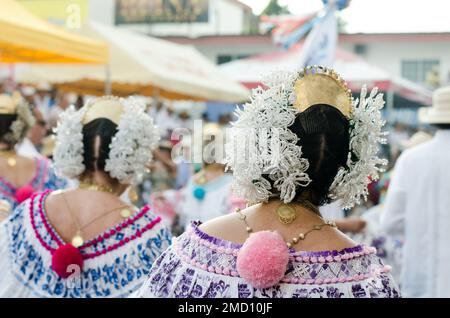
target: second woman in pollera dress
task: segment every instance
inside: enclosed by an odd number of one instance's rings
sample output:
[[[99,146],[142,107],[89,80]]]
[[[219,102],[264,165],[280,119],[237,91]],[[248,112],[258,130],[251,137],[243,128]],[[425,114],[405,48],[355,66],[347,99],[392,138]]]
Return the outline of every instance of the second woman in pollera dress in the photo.
[[[2,202],[0,210],[0,221],[8,216],[12,210],[19,204],[29,198],[33,192],[49,189],[63,188],[67,184],[64,180],[56,177],[50,161],[46,158],[42,156],[32,159],[27,158],[18,154],[16,148],[26,135],[28,131],[35,123],[35,119],[28,105],[18,92],[14,92],[12,95],[0,94],[0,199]]]
[[[65,191],[47,191],[36,194],[15,209],[13,213],[0,227],[0,297],[121,297],[129,295],[143,283],[153,262],[170,245],[171,235],[147,205],[139,209],[122,201],[119,196],[131,185],[139,183],[152,156],[151,150],[157,143],[159,135],[151,119],[144,111],[144,106],[134,100],[105,97],[89,103],[78,111],[71,107],[61,116],[57,129],[57,139],[54,155],[56,172],[66,177],[79,179],[79,188]]]

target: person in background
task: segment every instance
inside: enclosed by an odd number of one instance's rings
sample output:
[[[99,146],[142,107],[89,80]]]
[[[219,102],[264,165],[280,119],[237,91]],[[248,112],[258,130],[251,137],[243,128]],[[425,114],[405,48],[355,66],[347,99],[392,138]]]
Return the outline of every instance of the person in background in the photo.
[[[433,103],[432,107],[420,109],[419,120],[423,123],[434,125],[439,129],[432,140],[403,152],[396,163],[387,194],[381,219],[381,227],[388,236],[404,236],[404,242],[402,250],[402,267],[400,284],[404,295],[408,297],[450,297],[450,273],[448,267],[450,260],[450,250],[448,245],[450,241],[450,182],[450,171],[449,167],[450,157],[450,86],[437,89],[433,95]]]
[[[154,150],[154,156],[155,160],[149,165],[150,171],[151,188],[151,192],[163,191],[174,188],[177,170],[177,166],[173,161],[171,157],[172,145],[168,140],[164,140],[159,143],[159,148]]]
[[[232,114],[228,113],[224,113],[226,114],[221,114],[218,119],[218,124],[221,126],[228,126],[229,124],[232,120]]]
[[[62,297],[66,298],[117,297],[127,296],[142,285],[153,262],[170,244],[171,235],[147,206],[140,209],[121,200],[119,196],[132,184],[139,183],[149,161],[152,157],[151,149],[156,145],[159,135],[151,119],[144,111],[144,107],[135,101],[107,96],[92,101],[78,111],[71,107],[63,113],[57,127],[56,144],[54,155],[55,168],[58,174],[80,181],[77,189],[50,191],[35,194],[16,208],[12,215],[0,225],[0,297]],[[136,145],[123,156],[124,150],[131,141]]]
[[[384,209],[384,204],[386,196],[392,176],[395,172],[393,168],[383,174],[377,183],[377,187],[380,194],[379,203],[365,211],[358,217],[344,219],[337,221],[344,229],[353,223],[355,226],[359,220],[361,225],[358,231],[349,231],[353,240],[373,246],[377,249],[377,255],[392,266],[392,275],[396,281],[400,281],[401,265],[401,253],[404,240],[403,235],[387,235],[380,226],[380,222]],[[422,131],[418,131],[406,141],[402,142],[400,146],[401,151],[403,152],[431,140],[432,136]]]
[[[203,159],[202,168],[196,173],[190,177],[186,185],[182,188],[178,190],[170,190],[154,193],[150,199],[155,207],[155,213],[167,216],[169,219],[169,224],[175,228],[177,233],[183,232],[191,222],[199,220],[203,222],[232,212],[237,208],[245,208],[245,201],[235,197],[231,190],[232,176],[224,171],[225,166],[215,156],[216,153],[210,153],[207,149],[208,145],[218,147],[223,147],[224,137],[224,133],[217,124],[210,123],[204,126],[203,133],[203,138],[204,142],[201,154]],[[193,144],[187,145],[185,144],[192,142],[192,139],[183,137],[183,150],[193,149]],[[217,148],[213,151],[219,151]]]
[[[23,139],[18,148],[18,153],[24,156],[31,158],[40,157],[40,151],[42,144],[42,142],[47,133],[47,124],[42,115],[40,111],[36,108],[33,108],[33,114],[35,119],[35,123],[30,129],[28,133],[24,139]]]
[[[28,104],[31,109],[35,108],[35,98],[36,90],[35,88],[31,86],[26,85],[21,87],[20,91],[25,100]]]
[[[190,151],[192,150],[192,138],[189,136],[185,136],[181,141],[182,153],[176,154],[172,153],[174,156],[174,162],[177,166],[177,170],[175,184],[175,189],[180,189],[186,186],[194,172],[194,168],[189,160]]]
[[[389,132],[388,139],[388,143],[390,146],[390,160],[394,162],[397,158],[400,152],[401,144],[408,140],[409,136],[407,131],[405,125],[402,124],[398,122],[394,124],[393,129]]]
[[[65,186],[65,182],[55,176],[52,166],[50,161],[41,156],[30,158],[22,155],[18,152],[17,147],[21,142],[30,128],[34,126],[35,120],[30,110],[28,105],[23,99],[17,91],[12,96],[6,95],[0,95],[0,119],[1,123],[0,128],[0,199],[7,201],[12,209],[31,196],[33,192]]]
[[[150,108],[150,116],[152,116],[153,117],[155,121],[155,125],[159,128],[162,139],[166,140],[170,139],[170,129],[173,129],[172,124],[173,118],[170,116],[168,108],[166,106],[163,101],[158,100],[154,102],[154,106]]]
[[[34,96],[34,104],[36,108],[37,108],[42,115],[43,118],[46,122],[49,118],[49,116],[51,108],[51,88],[49,84],[48,83],[42,82],[37,85],[36,89],[36,93]]]
[[[178,115],[178,121],[177,126],[179,127],[188,129],[192,131],[193,127],[193,122],[189,113],[190,112],[185,111],[181,111]]]
[[[57,94],[55,99],[55,103],[50,110],[49,115],[48,121],[48,125],[50,129],[56,127],[57,122],[60,115],[63,112],[70,106],[70,100],[68,94],[66,94],[61,92]]]
[[[82,108],[83,107],[85,103],[84,104],[84,99],[83,95],[78,95],[76,98],[75,103],[75,107],[77,110]]]

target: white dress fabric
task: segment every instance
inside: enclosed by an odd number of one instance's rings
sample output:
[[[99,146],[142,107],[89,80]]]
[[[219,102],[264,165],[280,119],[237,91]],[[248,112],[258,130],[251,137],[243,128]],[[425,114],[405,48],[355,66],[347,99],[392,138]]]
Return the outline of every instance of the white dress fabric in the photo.
[[[0,298],[7,297],[69,297],[80,298],[103,297],[126,297],[141,286],[145,280],[154,260],[170,245],[171,235],[167,229],[163,227],[160,218],[156,217],[145,207],[117,225],[108,229],[93,239],[86,242],[79,248],[84,260],[83,268],[80,275],[72,279],[61,279],[52,268],[52,253],[64,243],[46,218],[43,202],[50,191],[34,195],[31,199],[18,206],[10,217],[0,224],[0,267],[2,271],[0,277]]]
[[[443,130],[437,132],[435,137],[430,141],[404,152],[399,158],[396,164],[395,173],[392,177],[381,218],[381,225],[387,234],[395,237],[404,236],[404,244],[402,254],[402,270],[400,284],[404,295],[408,297],[450,297],[450,272],[448,266],[450,262],[450,165],[450,130]]]
[[[42,156],[36,148],[29,138],[25,137],[22,142],[18,145],[17,152],[20,155],[31,159]]]
[[[242,245],[234,243],[210,236],[198,228],[200,222],[193,222],[187,231],[176,240],[173,245],[160,256],[153,265],[148,279],[141,289],[133,295],[134,297],[181,298],[315,298],[353,298],[400,297],[398,289],[389,273],[389,269],[375,254],[375,249],[360,245],[340,251],[303,252],[290,251],[290,259],[285,276],[281,282],[269,288],[259,289],[252,287],[246,280],[239,276],[236,267],[237,254]]]

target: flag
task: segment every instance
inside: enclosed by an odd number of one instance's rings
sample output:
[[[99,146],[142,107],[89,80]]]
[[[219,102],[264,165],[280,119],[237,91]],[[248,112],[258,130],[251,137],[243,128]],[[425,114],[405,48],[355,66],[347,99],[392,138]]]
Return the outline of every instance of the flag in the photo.
[[[321,65],[331,67],[333,66],[336,52],[338,33],[336,14],[336,6],[332,5],[328,7],[324,17],[317,23],[307,37],[304,45],[302,49],[299,63],[300,69],[308,65]]]

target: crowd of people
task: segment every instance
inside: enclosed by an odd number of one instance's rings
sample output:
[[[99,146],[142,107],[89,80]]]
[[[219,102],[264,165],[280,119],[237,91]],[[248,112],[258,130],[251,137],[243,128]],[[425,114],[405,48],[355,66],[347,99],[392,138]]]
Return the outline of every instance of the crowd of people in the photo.
[[[333,70],[323,67],[309,67],[302,71],[270,74],[265,81],[266,89],[254,89],[250,102],[238,108],[230,125],[231,114],[225,114],[216,122],[209,122],[204,114],[199,131],[190,112],[176,110],[166,101],[107,96],[88,98],[56,90],[48,85],[3,87],[0,98],[0,297],[292,297],[450,297],[445,266],[450,254],[446,248],[448,219],[446,215],[450,130],[450,89],[436,90],[433,106],[420,112],[420,119],[427,127],[412,134],[399,124],[394,124],[389,138],[384,132],[383,96],[374,89],[368,93],[364,87],[357,99],[353,99],[344,81]]]

